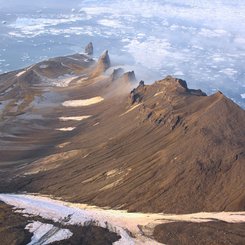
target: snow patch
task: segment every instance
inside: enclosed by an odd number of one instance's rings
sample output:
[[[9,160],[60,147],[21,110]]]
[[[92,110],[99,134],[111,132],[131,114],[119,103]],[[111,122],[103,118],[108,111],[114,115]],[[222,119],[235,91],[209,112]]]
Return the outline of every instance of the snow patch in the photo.
[[[76,128],[74,127],[69,127],[65,128],[59,128],[55,130],[62,131],[72,131]]]
[[[65,142],[63,143],[56,146],[56,147],[61,149],[70,144],[72,142]]]
[[[49,67],[47,64],[43,64],[38,67],[41,69],[45,69]]]
[[[154,96],[155,97],[159,95],[165,93],[162,91],[155,93]]]
[[[53,85],[51,86],[60,87],[65,87],[69,86],[69,85],[72,81],[73,80],[78,77],[74,76],[70,76],[69,74],[67,74],[59,77],[57,78],[59,79],[52,79],[51,84]]]
[[[1,194],[0,195],[0,200],[4,201],[4,202],[17,208],[16,212],[27,214],[38,215],[46,219],[50,219],[56,222],[61,222],[66,221],[65,225],[86,225],[92,223],[98,226],[109,229],[111,232],[115,232],[121,236],[121,239],[114,243],[114,245],[122,245],[129,244],[127,245],[140,244],[161,244],[143,235],[139,228],[139,224],[145,226],[160,217],[157,213],[152,215],[137,213],[128,213],[124,211],[114,210],[107,210],[82,204],[75,204],[51,199],[47,197],[34,196],[30,195]],[[132,232],[135,237],[131,236],[128,231]],[[69,220],[67,221],[68,216]]]
[[[64,117],[59,117],[59,120],[64,121],[82,121],[83,120],[91,117],[91,115],[87,115],[89,116],[78,116]]]
[[[43,245],[58,241],[69,239],[73,234],[70,230],[66,229],[61,229],[52,225],[53,224],[45,224],[38,221],[33,221],[33,222],[29,224],[24,228],[26,229],[33,233],[33,235],[30,243],[27,245],[43,244]]]
[[[74,107],[87,106],[91,105],[96,104],[103,101],[105,99],[99,96],[96,97],[90,98],[91,99],[77,100],[71,100],[63,102],[62,105],[66,107]]]
[[[245,222],[245,211],[237,212],[222,212],[208,213],[206,212],[180,215],[170,214],[130,213],[122,210],[116,210],[104,209],[93,206],[89,206],[84,204],[76,204],[52,199],[47,197],[30,195],[12,194],[0,194],[0,200],[17,208],[15,211],[23,214],[38,215],[46,219],[50,219],[56,222],[66,222],[67,225],[84,225],[92,223],[101,227],[108,228],[110,231],[115,232],[121,236],[120,240],[114,243],[118,245],[123,244],[161,244],[145,236],[144,230],[150,236],[157,224],[168,223],[175,221],[186,221],[199,223],[204,222],[213,221],[214,219],[231,223],[240,223]],[[130,231],[134,237],[130,236],[129,233]]]
[[[142,104],[138,104],[132,107],[124,113],[120,115],[120,117],[127,114],[141,105]]]
[[[26,73],[25,69],[24,71],[22,71],[15,75],[18,77],[19,77]]]

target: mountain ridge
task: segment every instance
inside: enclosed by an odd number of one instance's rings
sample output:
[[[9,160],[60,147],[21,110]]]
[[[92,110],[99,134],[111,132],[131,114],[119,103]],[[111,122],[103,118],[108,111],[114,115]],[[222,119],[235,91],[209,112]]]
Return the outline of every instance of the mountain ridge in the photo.
[[[2,168],[0,175],[1,191],[6,192],[24,191],[52,195],[66,200],[133,211],[150,212],[183,213],[205,211],[239,211],[245,209],[244,154],[244,139],[245,111],[220,92],[209,96],[200,90],[189,89],[185,81],[169,76],[150,85],[145,85],[142,80],[137,87],[134,72],[125,73],[121,70],[108,76],[103,72],[110,67],[108,51],[105,51],[97,63],[89,56],[76,54],[72,56],[54,58],[30,67],[28,73],[42,74],[47,80],[25,76],[26,69],[21,75],[16,77],[19,73],[3,74],[5,82],[0,90],[3,109],[0,127],[2,132],[0,161]],[[23,102],[18,102],[18,94],[24,91],[20,97]]]

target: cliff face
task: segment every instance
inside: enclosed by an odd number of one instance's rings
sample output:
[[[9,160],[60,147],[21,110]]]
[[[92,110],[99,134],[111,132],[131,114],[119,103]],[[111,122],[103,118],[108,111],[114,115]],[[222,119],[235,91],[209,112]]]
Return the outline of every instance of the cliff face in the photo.
[[[169,76],[151,85],[145,85],[142,80],[138,86],[134,73],[125,73],[121,70],[116,71],[107,77],[104,73],[110,66],[110,59],[107,50],[96,63],[86,55],[79,55],[57,58],[37,64],[24,70],[10,73],[0,76],[1,119],[0,124],[0,159],[1,165],[0,180],[1,192],[26,191],[50,194],[74,201],[135,211],[181,213],[204,211],[245,210],[245,157],[244,153],[245,137],[245,112],[220,92],[210,96],[199,90],[189,89],[186,82]]]

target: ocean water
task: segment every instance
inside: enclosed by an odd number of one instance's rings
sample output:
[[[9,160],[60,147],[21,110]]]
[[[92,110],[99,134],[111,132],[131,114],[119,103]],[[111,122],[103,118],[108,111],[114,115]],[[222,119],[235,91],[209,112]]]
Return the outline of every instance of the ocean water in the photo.
[[[182,0],[135,0],[131,1],[107,0],[103,1],[95,0],[72,1],[64,0],[45,0],[39,3],[28,0],[13,0],[8,2],[0,0],[0,73],[21,68],[26,66],[51,57],[65,55],[83,51],[85,45],[91,40],[94,44],[96,57],[106,49],[109,50],[114,65],[123,65],[127,64],[126,69],[135,70],[138,80],[144,79],[148,84],[169,74],[186,80],[190,87],[204,89],[209,95],[219,89],[245,109],[245,0],[232,1],[222,0],[204,1]]]

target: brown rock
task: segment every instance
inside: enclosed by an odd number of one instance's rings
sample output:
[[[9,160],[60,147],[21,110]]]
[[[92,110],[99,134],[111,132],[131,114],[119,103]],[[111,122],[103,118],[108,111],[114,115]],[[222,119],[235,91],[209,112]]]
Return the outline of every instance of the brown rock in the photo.
[[[136,77],[134,71],[130,71],[123,74],[123,79],[125,82],[132,83],[136,82]]]
[[[104,51],[102,55],[100,57],[93,72],[92,73],[93,76],[97,76],[102,74],[109,68],[111,64],[110,62],[110,58],[108,52],[108,50],[107,50],[105,51]]]
[[[111,75],[111,80],[114,81],[120,78],[123,74],[124,70],[121,68],[116,68],[118,69],[114,69],[112,74]]]

